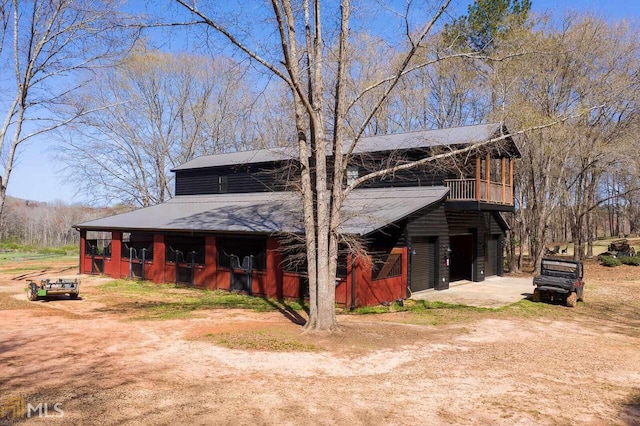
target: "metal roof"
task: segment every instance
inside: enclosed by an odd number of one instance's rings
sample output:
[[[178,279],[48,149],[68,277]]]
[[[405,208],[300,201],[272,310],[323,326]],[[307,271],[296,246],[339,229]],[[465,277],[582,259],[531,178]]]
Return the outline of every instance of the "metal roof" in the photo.
[[[292,147],[286,147],[279,147],[266,149],[235,152],[203,156],[198,157],[188,162],[173,168],[172,171],[188,169],[192,169],[243,164],[252,164],[286,160],[298,159],[298,151]]]
[[[396,134],[366,137],[361,139],[354,150],[355,153],[362,153],[403,149],[411,149],[462,144],[468,144],[482,142],[490,139],[500,132],[502,125],[498,123],[487,124],[441,129],[420,131]]]
[[[248,232],[265,233],[288,232],[299,233],[303,232],[301,195],[297,192],[265,192],[261,193],[227,194],[187,196],[178,196],[162,204],[75,225],[77,229],[98,230],[175,231],[197,232]],[[350,193],[342,210],[342,221],[340,231],[347,234],[365,235],[405,217],[419,210],[444,199],[449,191],[447,187],[412,187],[408,188],[391,188],[357,189]]]
[[[361,153],[398,150],[399,149],[413,149],[462,144],[468,144],[486,141],[499,134],[504,126],[499,123],[486,124],[440,129],[377,136],[363,137],[356,146],[354,153]],[[297,146],[288,146],[275,148],[202,156],[194,159],[172,169],[172,171],[210,167],[260,163],[283,160],[297,159]]]

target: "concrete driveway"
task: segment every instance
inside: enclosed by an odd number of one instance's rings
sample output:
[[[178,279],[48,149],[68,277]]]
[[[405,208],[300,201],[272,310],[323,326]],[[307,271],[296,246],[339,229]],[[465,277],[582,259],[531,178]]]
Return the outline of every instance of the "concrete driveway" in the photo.
[[[513,277],[491,277],[482,282],[477,282],[465,281],[453,283],[449,289],[440,291],[433,290],[429,290],[413,293],[411,299],[418,300],[439,301],[454,304],[460,304],[479,307],[497,308],[511,304],[531,296],[533,291],[532,278],[528,277],[519,278]]]

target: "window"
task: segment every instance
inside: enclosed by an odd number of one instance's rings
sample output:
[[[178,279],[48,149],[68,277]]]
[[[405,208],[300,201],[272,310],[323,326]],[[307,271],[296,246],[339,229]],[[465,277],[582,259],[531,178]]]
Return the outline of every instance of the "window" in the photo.
[[[347,181],[347,186],[352,185],[359,176],[359,170],[357,166],[349,166],[347,169],[346,173]]]

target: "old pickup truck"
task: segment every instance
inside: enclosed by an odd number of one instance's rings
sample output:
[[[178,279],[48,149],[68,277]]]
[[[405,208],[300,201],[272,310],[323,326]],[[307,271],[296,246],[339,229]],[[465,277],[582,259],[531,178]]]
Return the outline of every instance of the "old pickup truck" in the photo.
[[[569,307],[575,307],[578,300],[583,301],[584,297],[583,264],[579,261],[567,260],[555,258],[542,258],[541,269],[540,275],[534,277],[533,284],[535,288],[533,294],[533,302],[539,302],[544,300],[553,301],[562,301]]]

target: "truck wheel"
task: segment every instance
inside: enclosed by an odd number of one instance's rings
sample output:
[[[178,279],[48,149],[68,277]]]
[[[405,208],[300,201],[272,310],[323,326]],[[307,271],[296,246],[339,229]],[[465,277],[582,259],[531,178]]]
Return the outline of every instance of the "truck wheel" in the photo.
[[[78,297],[78,293],[69,293],[69,297],[72,299],[77,299]]]
[[[541,294],[540,290],[536,288],[533,293],[532,300],[533,302],[537,302],[536,303],[541,301]]]
[[[576,306],[578,297],[576,292],[572,292],[567,296],[566,301],[566,306],[569,307],[574,307]]]
[[[577,300],[583,302],[584,302],[584,287],[579,287],[577,290]]]
[[[30,282],[28,288],[28,294],[27,296],[29,301],[33,301],[37,300],[38,296],[38,289],[36,284],[32,282]]]

